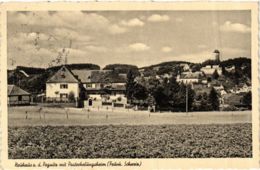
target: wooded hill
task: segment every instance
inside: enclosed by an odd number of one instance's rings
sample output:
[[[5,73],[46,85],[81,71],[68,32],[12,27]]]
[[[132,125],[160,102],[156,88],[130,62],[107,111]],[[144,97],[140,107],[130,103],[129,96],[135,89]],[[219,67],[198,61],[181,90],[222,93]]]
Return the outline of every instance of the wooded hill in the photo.
[[[29,92],[34,93],[41,93],[45,91],[45,84],[49,77],[53,75],[62,65],[48,68],[39,68],[31,67],[17,66],[17,68],[13,70],[8,70],[8,84],[15,84],[19,86],[23,89]],[[176,76],[181,70],[180,64],[188,64],[194,71],[199,70],[202,66],[207,64],[212,61],[206,61],[202,63],[193,63],[182,61],[171,61],[169,62],[165,62],[158,64],[140,68],[139,69],[145,69],[144,73],[148,75],[161,75],[167,73],[171,74]],[[241,82],[243,83],[251,79],[251,59],[245,58],[234,58],[236,59],[231,59],[219,62],[220,66],[228,67],[229,66],[235,66],[236,72],[232,73],[228,73],[224,76],[237,83]],[[139,75],[138,66],[133,65],[121,64],[109,64],[102,69],[107,70],[113,70],[119,73],[126,74],[131,69],[135,75]],[[71,69],[99,70],[100,70],[100,66],[94,64],[88,63],[82,64],[68,64],[67,67]],[[158,68],[155,71],[154,68]]]

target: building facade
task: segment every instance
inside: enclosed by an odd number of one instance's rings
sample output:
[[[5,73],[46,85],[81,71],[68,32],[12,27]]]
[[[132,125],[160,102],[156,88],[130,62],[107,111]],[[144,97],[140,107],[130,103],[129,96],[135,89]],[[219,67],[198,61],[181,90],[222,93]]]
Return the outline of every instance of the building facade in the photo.
[[[80,82],[66,66],[62,66],[51,78],[47,80],[46,85],[46,100],[49,101],[62,101],[77,100],[79,97],[80,89],[79,84],[80,86]]]

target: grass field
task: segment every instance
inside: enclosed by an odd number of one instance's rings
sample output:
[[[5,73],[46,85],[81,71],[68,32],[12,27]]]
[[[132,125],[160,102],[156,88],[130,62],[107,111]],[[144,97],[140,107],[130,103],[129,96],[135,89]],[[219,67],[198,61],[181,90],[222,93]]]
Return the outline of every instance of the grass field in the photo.
[[[90,111],[79,109],[70,109],[66,110],[61,108],[43,108],[39,113],[39,107],[13,107],[8,109],[8,151],[10,159],[51,158],[204,158],[213,157],[217,158],[228,157],[252,157],[252,140],[251,111],[235,112],[202,112],[180,113],[172,113],[168,112],[160,113],[150,113],[143,111],[115,111],[108,110]]]
[[[84,126],[56,126],[22,127],[10,127],[8,132],[9,158],[12,159],[51,158],[207,158],[211,157],[220,158],[227,157],[231,158],[236,157],[252,157],[252,127],[248,122],[243,124],[209,125],[206,124],[202,125],[136,125],[132,126],[126,125]]]
[[[219,124],[242,123],[251,123],[251,111],[231,112],[204,112],[174,113],[167,112],[161,113],[150,113],[143,111],[115,111],[107,110],[109,111],[102,110],[104,111],[91,110],[89,113],[87,110],[75,109],[68,109],[68,116],[65,110],[61,108],[45,108],[39,113],[39,107],[13,107],[8,109],[8,126],[44,126],[48,125],[55,126],[72,126],[103,125],[111,125],[109,124],[118,125],[122,124],[133,125],[149,125],[172,124]],[[27,120],[26,117],[26,111],[27,113]]]

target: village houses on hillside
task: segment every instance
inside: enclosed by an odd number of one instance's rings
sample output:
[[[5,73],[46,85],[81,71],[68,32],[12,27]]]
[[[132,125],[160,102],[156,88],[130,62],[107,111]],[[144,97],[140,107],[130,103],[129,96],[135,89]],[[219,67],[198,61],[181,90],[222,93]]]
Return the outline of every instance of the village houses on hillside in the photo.
[[[9,105],[30,104],[36,95],[41,97],[41,102],[47,102],[76,103],[77,106],[82,107],[95,107],[99,108],[103,106],[110,107],[118,106],[123,107],[127,106],[126,90],[127,74],[116,70],[100,70],[96,69],[94,70],[75,68],[71,68],[66,65],[63,65],[51,76],[46,80],[46,89],[45,94],[31,94],[17,86],[13,85],[8,85],[8,101]],[[226,77],[222,74],[223,68],[217,63],[220,63],[220,52],[216,49],[213,53],[215,60],[214,64],[205,65],[194,70],[193,68],[194,64],[184,63],[176,64],[173,66],[168,65],[166,66],[157,65],[148,69],[141,68],[135,78],[135,82],[147,87],[149,86],[150,81],[155,79],[162,83],[173,76],[175,77],[177,82],[187,85],[191,85],[191,87],[197,95],[209,94],[210,89],[214,88],[219,96],[220,105],[235,105],[240,106],[244,95],[249,92],[251,92],[251,86],[250,82],[246,83],[240,83],[234,86],[227,88],[222,83],[227,81]],[[235,65],[229,65],[223,69],[233,75],[235,70]],[[24,70],[18,70],[19,75],[23,78],[24,77],[32,76]],[[10,76],[18,73],[10,72]],[[217,79],[213,77],[217,75]]]
[[[222,70],[223,68],[217,63],[220,63],[220,54],[219,50],[215,50],[213,51],[214,63],[216,64],[209,64],[204,66],[199,69],[201,70],[194,71],[190,68],[189,64],[183,63],[179,65],[182,69],[182,72],[176,76],[176,81],[180,83],[183,83],[187,85],[189,84],[198,96],[199,95],[203,95],[203,93],[207,93],[208,94],[210,93],[210,89],[213,88],[218,92],[219,96],[219,101],[221,106],[230,105],[234,105],[238,106],[241,105],[244,94],[249,92],[251,91],[251,87],[246,84],[239,85],[234,87],[229,90],[225,89],[223,85],[217,80],[212,79],[215,73],[217,77],[224,75],[222,74]],[[144,69],[140,70],[141,72],[141,77],[137,77],[136,80],[138,82],[146,81],[149,80],[149,77],[146,77],[144,73]],[[163,81],[164,77],[168,78],[168,74],[164,73],[166,74],[159,76],[158,75],[154,76],[157,79],[161,82]],[[225,67],[224,69],[228,72],[232,72],[236,69],[234,65],[233,66]],[[155,72],[159,70],[160,69],[156,68]]]

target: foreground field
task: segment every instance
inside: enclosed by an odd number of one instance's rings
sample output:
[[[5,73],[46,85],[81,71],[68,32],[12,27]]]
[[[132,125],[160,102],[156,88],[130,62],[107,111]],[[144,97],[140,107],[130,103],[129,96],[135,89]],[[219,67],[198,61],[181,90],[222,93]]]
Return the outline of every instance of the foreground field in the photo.
[[[8,109],[8,126],[48,126],[46,125],[54,126],[72,126],[103,125],[111,125],[109,124],[118,125],[122,124],[133,125],[151,125],[174,124],[219,124],[242,123],[251,123],[252,115],[252,111],[228,112],[205,112],[173,113],[169,112],[159,113],[149,113],[145,111],[121,110],[113,110],[115,111],[107,110],[92,110],[88,111],[83,109],[68,109],[66,114],[66,110],[62,108],[43,108],[39,113],[39,107],[35,106],[31,107],[13,107]]]
[[[252,157],[252,128],[250,123],[242,123],[244,124],[208,125],[144,125],[132,126],[126,125],[92,126],[45,126],[38,126],[33,128],[29,127],[9,127],[8,133],[9,157],[11,159],[46,158],[195,158],[204,158],[213,157],[217,158],[228,157]]]

